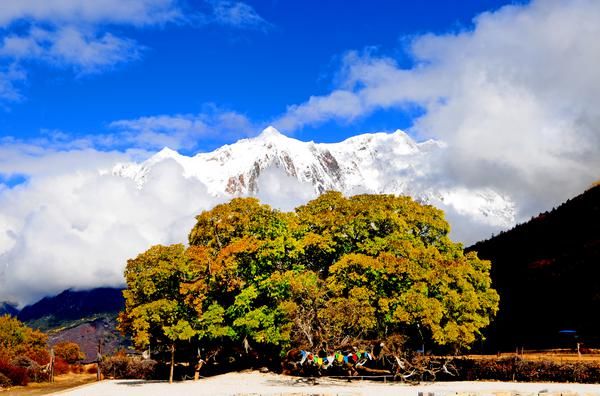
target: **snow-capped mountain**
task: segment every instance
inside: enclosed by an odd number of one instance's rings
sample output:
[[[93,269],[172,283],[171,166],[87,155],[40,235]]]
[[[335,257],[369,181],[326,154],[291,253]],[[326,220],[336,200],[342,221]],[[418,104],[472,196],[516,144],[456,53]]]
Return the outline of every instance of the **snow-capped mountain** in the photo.
[[[390,133],[374,133],[355,136],[338,143],[324,143],[304,142],[286,136],[270,126],[256,137],[242,140],[230,145],[225,145],[214,151],[187,157],[166,147],[142,163],[121,163],[114,166],[111,173],[134,180],[138,188],[142,189],[154,167],[165,160],[173,160],[181,166],[184,177],[198,179],[206,185],[209,192],[216,196],[229,196],[252,195],[259,193],[259,179],[268,168],[278,168],[301,183],[309,183],[314,189],[315,195],[328,190],[337,190],[349,195],[360,193],[387,193],[409,195],[422,202],[451,209],[478,222],[499,227],[507,227],[515,223],[515,205],[510,199],[490,189],[471,189],[441,183],[436,176],[436,161],[445,144],[432,140],[418,143],[401,130]]]

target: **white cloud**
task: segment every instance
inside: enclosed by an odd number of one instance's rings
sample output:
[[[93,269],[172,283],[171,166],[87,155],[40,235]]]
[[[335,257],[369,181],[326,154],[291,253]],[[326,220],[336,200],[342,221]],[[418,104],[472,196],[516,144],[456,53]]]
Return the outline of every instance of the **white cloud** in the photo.
[[[30,60],[41,60],[57,66],[69,65],[82,74],[96,72],[112,67],[118,64],[127,62],[140,58],[140,48],[133,40],[117,37],[109,33],[99,34],[93,31],[86,30],[72,26],[67,26],[50,30],[39,28],[32,28],[26,36],[9,35],[5,37],[0,47],[0,56],[9,57],[17,61]]]
[[[131,26],[138,27],[165,24],[171,22],[180,22],[184,16],[176,0],[96,0],[92,1],[80,0],[21,0],[3,2],[0,12],[0,61],[24,71],[27,61],[39,61],[61,68],[71,68],[79,75],[103,71],[139,58],[143,47],[130,38],[120,36],[110,31],[116,26]],[[0,99],[7,102],[20,100],[22,96],[17,85],[25,79],[24,74],[0,73]]]
[[[4,4],[0,11],[0,25],[6,29],[0,48],[0,55],[13,61],[19,61],[35,59],[59,66],[73,67],[80,73],[93,72],[112,67],[118,64],[139,58],[140,46],[132,39],[120,37],[109,31],[115,25],[140,27],[181,21],[184,17],[176,0],[98,0],[94,1],[76,0],[49,0],[45,1],[23,0]],[[11,32],[10,27],[18,23],[28,28]]]
[[[67,147],[52,143],[52,140],[42,139],[31,142],[26,142],[8,138],[0,139],[0,174],[9,175],[21,174],[33,177],[50,176],[71,172],[75,170],[87,172],[109,167],[116,162],[125,161],[131,158],[144,158],[149,154],[136,150],[130,150],[126,152],[106,151],[97,151],[88,146],[84,147],[73,146]]]
[[[196,180],[184,179],[179,165],[172,161],[165,161],[154,168],[144,188],[139,190],[131,180],[98,172],[94,167],[111,166],[116,158],[125,158],[125,154],[99,152],[94,150],[44,153],[42,148],[34,155],[14,146],[12,158],[18,165],[13,169],[27,172],[32,177],[26,182],[11,188],[0,186],[0,301],[8,300],[23,303],[31,302],[40,297],[72,287],[81,288],[123,285],[123,269],[127,259],[133,257],[153,244],[184,242],[197,214],[202,210],[213,206],[218,200],[208,194],[204,185]],[[7,165],[1,162],[0,172]],[[3,155],[10,150],[5,146]]]
[[[326,96],[311,96],[308,101],[302,104],[289,106],[285,115],[275,122],[278,128],[287,131],[292,131],[301,127],[306,124],[314,124],[323,122],[332,119],[341,119],[347,121],[351,121],[360,116],[364,115],[365,111],[364,105],[360,97],[352,92],[343,90],[337,90]]]
[[[113,175],[109,171],[116,162],[131,160],[132,153],[104,152],[91,149],[63,151],[51,150],[30,144],[16,143],[9,144],[5,141],[0,148],[0,174],[17,173],[29,175],[28,181],[11,188],[0,184],[0,301],[17,301],[21,304],[30,303],[46,295],[57,293],[67,288],[86,288],[123,285],[123,273],[126,261],[154,244],[184,243],[198,213],[228,199],[210,195],[203,183],[194,178],[184,178],[181,166],[172,160],[165,160],[153,167],[143,187],[139,190],[133,180]],[[315,196],[312,186],[301,183],[277,169],[269,169],[262,173],[258,181],[260,188],[259,199],[281,210],[289,210]]]
[[[167,147],[174,149],[195,149],[207,140],[224,140],[241,138],[253,135],[258,128],[244,115],[233,111],[223,110],[213,105],[207,105],[203,112],[195,114],[161,115],[142,117],[135,119],[114,121],[109,126],[117,131],[118,140],[141,148],[152,149]]]
[[[422,106],[426,113],[417,120],[411,132],[422,137],[434,137],[448,143],[447,155],[439,165],[439,179],[453,180],[468,187],[491,187],[510,196],[517,202],[521,219],[548,208],[580,192],[600,175],[600,108],[596,105],[600,100],[600,47],[597,39],[600,35],[600,3],[592,0],[539,0],[526,5],[504,7],[495,12],[485,13],[476,18],[474,30],[444,35],[426,35],[415,38],[409,48],[415,65],[404,70],[393,59],[368,51],[364,53],[350,52],[344,59],[338,86],[329,95],[312,97],[307,102],[293,106],[274,124],[287,131],[330,120],[350,121],[382,109],[401,109],[405,106]]]
[[[262,171],[258,179],[258,192],[257,197],[261,202],[283,211],[291,211],[295,208],[306,203],[310,200],[316,198],[316,193],[312,184],[300,182],[296,177],[286,174],[284,170],[276,167],[271,167]]]
[[[17,1],[5,1],[0,8],[0,25],[6,26],[17,20],[32,20],[57,24],[100,24],[104,23],[127,24],[138,26],[169,22],[182,18],[182,12],[178,6],[177,0],[46,0],[42,1],[36,0],[21,0]]]
[[[247,4],[242,2],[223,0],[212,0],[208,2],[212,5],[213,21],[218,24],[226,25],[238,28],[251,28],[263,30],[268,29],[271,25],[256,12],[254,8]]]
[[[26,79],[26,74],[21,68],[14,64],[7,66],[4,70],[0,70],[0,100],[15,102],[19,101],[23,98],[16,85]]]
[[[252,123],[245,115],[209,104],[202,106],[202,112],[191,114],[159,115],[142,117],[135,119],[112,121],[108,126],[109,132],[84,135],[76,135],[60,130],[42,130],[39,137],[25,141],[9,137],[0,138],[0,173],[9,171],[11,167],[18,167],[20,162],[12,160],[18,147],[18,157],[29,158],[59,152],[79,153],[88,150],[103,150],[98,153],[110,153],[109,157],[114,159],[116,152],[110,150],[120,150],[138,159],[150,156],[149,152],[167,147],[177,150],[195,150],[202,146],[222,143],[227,140],[234,140],[255,135],[260,128],[257,124]]]

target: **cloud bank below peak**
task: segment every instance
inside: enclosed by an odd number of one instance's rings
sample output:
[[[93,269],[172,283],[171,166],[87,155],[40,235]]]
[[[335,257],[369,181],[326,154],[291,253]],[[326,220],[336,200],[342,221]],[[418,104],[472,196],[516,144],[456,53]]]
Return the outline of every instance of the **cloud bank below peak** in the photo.
[[[214,195],[201,180],[187,177],[181,165],[168,157],[154,164],[146,176],[143,188],[139,188],[133,180],[115,175],[110,170],[118,162],[135,160],[137,153],[100,151],[90,148],[79,148],[54,150],[18,143],[0,145],[0,301],[13,301],[23,305],[68,288],[84,289],[105,286],[122,286],[124,282],[123,273],[126,261],[155,244],[185,243],[197,214],[231,198],[228,194]],[[285,211],[314,197],[312,186],[301,183],[277,169],[268,169],[258,180],[261,189],[258,198]],[[4,185],[2,176],[12,172],[28,176],[18,185]]]

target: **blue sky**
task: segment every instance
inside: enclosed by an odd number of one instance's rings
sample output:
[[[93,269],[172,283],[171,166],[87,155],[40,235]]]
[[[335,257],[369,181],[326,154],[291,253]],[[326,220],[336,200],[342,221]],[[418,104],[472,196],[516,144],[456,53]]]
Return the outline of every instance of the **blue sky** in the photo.
[[[160,115],[197,114],[204,112],[232,111],[247,117],[249,122],[240,133],[202,135],[195,146],[183,147],[182,151],[207,150],[254,132],[286,112],[287,106],[303,102],[312,95],[326,95],[336,82],[343,56],[349,51],[368,51],[395,59],[400,67],[410,67],[412,60],[405,50],[412,38],[427,33],[441,34],[472,29],[474,17],[485,11],[494,10],[509,2],[493,0],[469,1],[456,0],[406,1],[247,1],[245,9],[258,19],[246,23],[243,18],[235,21],[206,23],[204,15],[210,15],[217,2],[194,1],[171,3],[189,19],[139,25],[133,23],[105,20],[89,22],[97,37],[109,33],[134,43],[126,52],[138,52],[137,56],[83,71],[77,61],[61,59],[47,60],[43,56],[26,58],[6,55],[0,58],[4,70],[14,65],[24,76],[13,81],[20,99],[1,98],[0,134],[27,140],[58,132],[68,135],[65,139],[111,133],[111,122]],[[348,121],[334,119],[283,131],[304,140],[331,142],[363,132],[407,128],[421,111],[416,107],[381,109]],[[60,28],[65,22],[59,18],[26,16],[9,18],[0,34],[6,37],[28,35],[27,30],[35,25],[50,26],[49,30]],[[123,148],[131,144],[107,144],[103,149]],[[230,6],[238,3],[220,2]]]

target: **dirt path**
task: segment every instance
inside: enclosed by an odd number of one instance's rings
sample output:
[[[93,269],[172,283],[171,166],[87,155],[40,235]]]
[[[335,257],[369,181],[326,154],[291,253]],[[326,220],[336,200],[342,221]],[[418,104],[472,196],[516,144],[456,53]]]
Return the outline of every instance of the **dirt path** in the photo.
[[[57,376],[54,383],[31,383],[25,387],[15,387],[5,390],[0,390],[0,395],[2,396],[6,395],[25,396],[46,395],[55,393],[86,384],[94,382],[96,378],[96,374],[73,374],[68,374]]]

